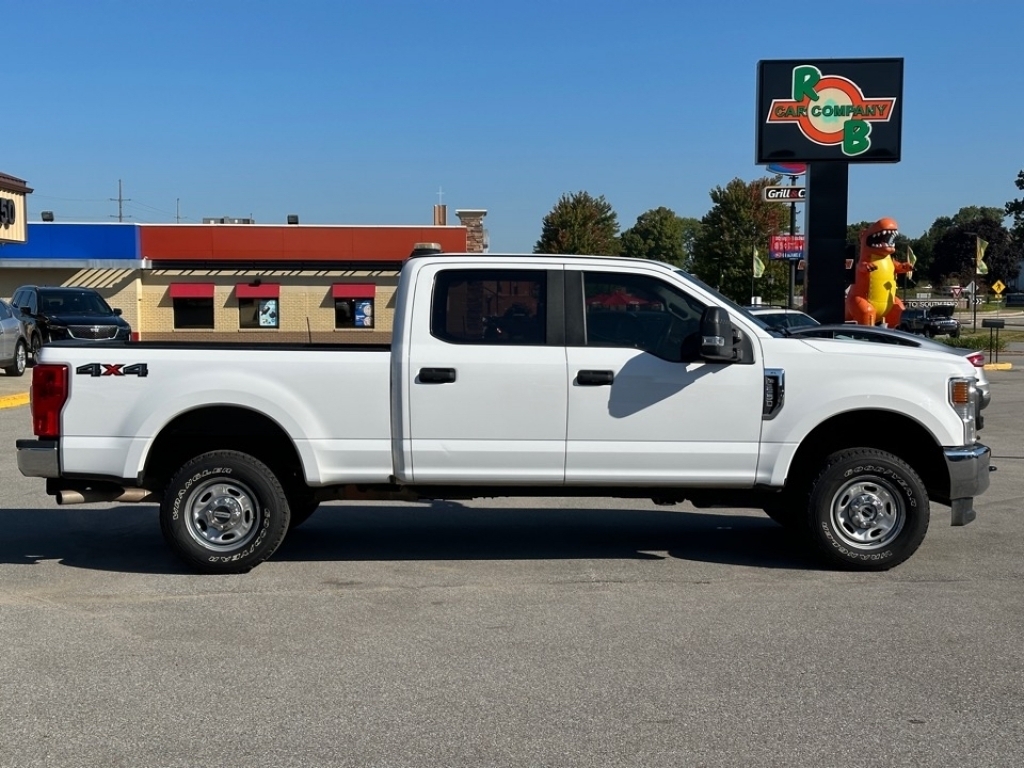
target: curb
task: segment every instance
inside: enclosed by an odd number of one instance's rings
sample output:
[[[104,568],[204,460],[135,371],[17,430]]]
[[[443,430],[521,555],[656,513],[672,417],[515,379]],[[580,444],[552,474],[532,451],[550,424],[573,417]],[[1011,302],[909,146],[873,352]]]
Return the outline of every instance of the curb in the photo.
[[[27,393],[19,394],[4,396],[0,396],[0,409],[15,407],[28,404],[31,396]]]
[[[988,363],[983,366],[985,370],[1011,370],[1013,367],[1013,363]]]

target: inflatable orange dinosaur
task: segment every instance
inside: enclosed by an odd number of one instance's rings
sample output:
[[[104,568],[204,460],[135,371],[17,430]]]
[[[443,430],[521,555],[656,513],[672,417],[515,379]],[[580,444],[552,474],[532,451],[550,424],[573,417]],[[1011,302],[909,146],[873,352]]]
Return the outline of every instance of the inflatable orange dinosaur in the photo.
[[[861,232],[859,257],[856,266],[855,280],[847,295],[845,306],[845,320],[864,325],[879,325],[884,322],[888,327],[894,328],[898,326],[904,306],[896,294],[896,274],[912,273],[913,265],[908,262],[893,261],[892,255],[895,251],[895,240],[898,234],[898,225],[893,219],[882,218]]]

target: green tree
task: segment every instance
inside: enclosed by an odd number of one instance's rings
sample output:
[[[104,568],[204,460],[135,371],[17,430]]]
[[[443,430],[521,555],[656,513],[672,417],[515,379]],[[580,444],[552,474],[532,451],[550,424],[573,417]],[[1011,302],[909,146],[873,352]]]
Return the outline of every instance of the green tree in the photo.
[[[986,216],[973,220],[954,224],[936,241],[930,275],[936,286],[948,280],[964,286],[973,281],[990,285],[998,279],[1008,284],[1015,282],[1019,272],[1019,262],[1011,245],[1010,233],[1002,224],[1002,210],[998,209],[998,218]],[[985,262],[989,273],[983,277],[978,276],[976,270],[977,238],[989,243],[985,251]]]
[[[1024,198],[1009,201],[1006,203],[1004,211],[1006,215],[1013,218],[1013,223],[1011,232],[1014,242],[1014,249],[1018,258],[1024,257],[1024,222]],[[1024,170],[1019,172],[1015,183],[1018,189],[1024,190]]]
[[[935,245],[948,231],[956,227],[964,227],[979,219],[989,218],[1001,221],[1004,216],[1003,209],[987,206],[967,206],[961,208],[953,217],[941,216],[936,219],[925,233],[909,242],[917,258],[915,275],[931,275]]]
[[[714,206],[701,220],[701,228],[696,240],[691,268],[694,274],[740,303],[746,303],[751,296],[753,255],[755,247],[760,257],[767,265],[765,275],[758,279],[770,286],[788,279],[786,265],[768,263],[768,239],[770,235],[788,232],[789,220],[789,208],[785,203],[767,202],[762,199],[762,191],[765,186],[779,184],[780,177],[765,177],[748,182],[735,178],[724,187],[716,187],[709,193]],[[754,291],[764,290],[755,283]]]
[[[679,218],[672,210],[665,207],[661,207],[644,212],[638,216],[634,225],[621,234],[621,252],[623,256],[655,260],[679,266],[686,266],[692,254],[693,244],[700,227],[700,220]]]
[[[603,196],[595,198],[585,191],[571,194],[563,194],[554,207],[543,219],[541,235],[534,248],[534,253],[609,255],[618,255],[620,251],[618,216]]]

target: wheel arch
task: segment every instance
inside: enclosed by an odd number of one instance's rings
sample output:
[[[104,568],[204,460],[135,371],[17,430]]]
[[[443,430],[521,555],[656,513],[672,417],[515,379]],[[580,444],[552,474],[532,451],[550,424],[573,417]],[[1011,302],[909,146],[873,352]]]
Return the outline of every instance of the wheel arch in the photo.
[[[828,456],[839,450],[854,448],[873,448],[891,453],[909,464],[919,475],[930,497],[940,501],[949,498],[949,479],[942,448],[924,426],[907,415],[885,410],[861,410],[834,415],[817,426],[805,437],[794,455],[786,481],[787,487],[794,487],[809,482]]]
[[[305,481],[306,475],[300,454],[288,432],[276,421],[265,414],[246,407],[234,405],[211,405],[193,409],[179,414],[163,427],[154,440],[146,456],[140,485],[155,491],[162,491],[173,474],[191,458],[214,450],[233,450],[253,456],[271,468],[285,486]]]

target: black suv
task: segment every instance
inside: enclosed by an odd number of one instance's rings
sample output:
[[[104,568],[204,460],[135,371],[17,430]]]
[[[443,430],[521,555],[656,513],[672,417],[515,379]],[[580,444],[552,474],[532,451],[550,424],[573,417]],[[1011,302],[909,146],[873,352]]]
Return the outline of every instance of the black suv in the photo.
[[[898,329],[932,337],[940,335],[947,335],[953,338],[960,337],[961,323],[953,315],[956,308],[952,305],[939,305],[920,309],[907,309],[902,312]]]
[[[27,324],[26,331],[34,353],[46,342],[67,339],[94,340],[130,340],[131,328],[121,316],[121,310],[111,308],[98,292],[90,288],[46,286],[22,286],[16,290],[10,303],[20,311]]]

